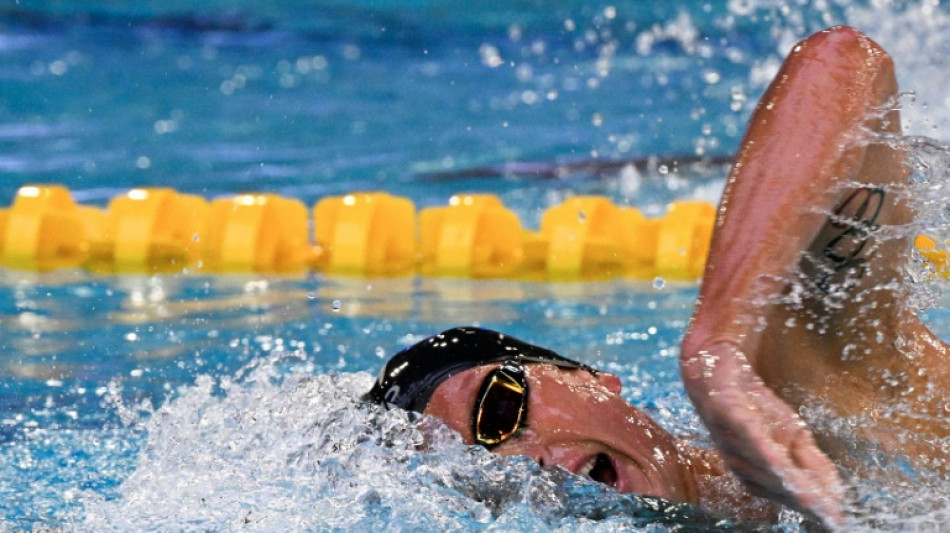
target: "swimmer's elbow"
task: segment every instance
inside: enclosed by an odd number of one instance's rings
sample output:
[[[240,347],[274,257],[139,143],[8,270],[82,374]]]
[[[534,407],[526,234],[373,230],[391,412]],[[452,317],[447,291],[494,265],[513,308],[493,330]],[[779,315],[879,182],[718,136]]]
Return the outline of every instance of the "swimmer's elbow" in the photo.
[[[851,26],[836,26],[814,34],[797,43],[793,48],[792,55],[800,52],[803,58],[810,58],[825,62],[831,62],[842,61],[852,68],[862,66],[877,71],[884,71],[893,72],[893,61],[889,54],[879,45],[865,34]]]

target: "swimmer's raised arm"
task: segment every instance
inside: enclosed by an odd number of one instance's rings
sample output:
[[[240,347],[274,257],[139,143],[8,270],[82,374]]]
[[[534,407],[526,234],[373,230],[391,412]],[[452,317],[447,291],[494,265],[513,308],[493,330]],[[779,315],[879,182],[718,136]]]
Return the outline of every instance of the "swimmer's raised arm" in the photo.
[[[848,338],[839,333],[845,327],[872,327],[856,323],[858,307],[847,303],[850,294],[898,277],[898,265],[908,245],[905,239],[879,240],[872,236],[877,226],[906,224],[912,213],[883,186],[906,179],[901,153],[871,139],[876,132],[900,132],[898,112],[885,110],[895,99],[897,88],[891,60],[879,46],[853,28],[838,27],[817,34],[796,45],[753,114],[723,196],[699,300],[683,344],[681,360],[685,386],[728,464],[754,491],[810,513],[831,524],[841,520],[842,488],[834,465],[817,446],[814,438],[789,402],[798,404],[795,394],[824,393],[814,375],[842,371],[836,366]],[[880,291],[867,297],[880,299],[882,310],[875,327],[879,330],[897,329],[900,316],[893,292]],[[790,322],[812,320],[813,327],[788,328]],[[780,390],[789,383],[794,392]]]

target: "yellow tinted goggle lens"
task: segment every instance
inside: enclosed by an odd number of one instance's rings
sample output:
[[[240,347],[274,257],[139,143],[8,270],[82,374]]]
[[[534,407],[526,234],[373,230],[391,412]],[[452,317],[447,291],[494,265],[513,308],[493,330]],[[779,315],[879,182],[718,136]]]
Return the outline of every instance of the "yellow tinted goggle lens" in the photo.
[[[522,425],[525,415],[527,399],[527,386],[521,365],[507,363],[488,376],[483,386],[476,408],[474,430],[476,442],[486,446],[493,446],[499,444],[512,436]]]

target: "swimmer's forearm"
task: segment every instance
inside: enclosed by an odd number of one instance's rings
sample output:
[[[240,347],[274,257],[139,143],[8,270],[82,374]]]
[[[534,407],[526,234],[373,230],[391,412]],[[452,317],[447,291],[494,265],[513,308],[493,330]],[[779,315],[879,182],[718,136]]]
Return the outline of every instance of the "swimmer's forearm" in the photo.
[[[815,35],[796,46],[753,114],[722,201],[697,310],[683,346],[684,352],[694,352],[716,338],[730,338],[753,342],[754,321],[762,314],[761,302],[781,294],[790,272],[821,229],[840,191],[836,184],[856,178],[868,150],[857,142],[867,129],[900,131],[896,113],[889,114],[886,121],[871,116],[895,97],[897,88],[891,59],[880,47],[852,28],[837,28]]]

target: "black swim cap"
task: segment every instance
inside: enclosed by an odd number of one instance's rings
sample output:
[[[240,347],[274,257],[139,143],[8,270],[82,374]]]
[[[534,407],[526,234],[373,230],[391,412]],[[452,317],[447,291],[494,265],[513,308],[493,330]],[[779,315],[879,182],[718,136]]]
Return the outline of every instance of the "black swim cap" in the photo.
[[[498,332],[474,327],[457,327],[430,337],[394,355],[382,369],[372,389],[364,396],[365,400],[384,405],[388,408],[396,407],[415,412],[423,412],[434,390],[444,381],[454,375],[474,367],[510,360],[550,364],[569,369],[584,369],[595,373],[593,368],[562,356],[550,350],[536,346]]]

